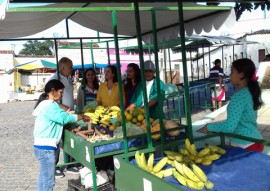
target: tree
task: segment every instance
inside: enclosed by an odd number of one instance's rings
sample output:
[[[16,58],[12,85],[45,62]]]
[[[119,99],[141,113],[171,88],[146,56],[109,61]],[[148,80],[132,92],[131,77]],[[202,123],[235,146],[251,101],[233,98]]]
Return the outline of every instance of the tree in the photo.
[[[23,48],[24,47],[19,53],[21,55],[25,55],[40,56],[49,55],[53,55],[53,51],[52,53],[53,47],[53,42],[49,40],[44,41],[32,40],[34,41],[30,40],[26,42],[28,43],[23,44]]]

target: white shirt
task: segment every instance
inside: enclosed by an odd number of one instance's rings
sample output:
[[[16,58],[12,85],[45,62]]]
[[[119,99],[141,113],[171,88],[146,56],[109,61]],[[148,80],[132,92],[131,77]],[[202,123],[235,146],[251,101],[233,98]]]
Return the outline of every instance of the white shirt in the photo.
[[[149,102],[150,98],[150,91],[154,81],[154,79],[150,81],[146,81],[146,86],[147,98],[147,102]],[[143,106],[144,104],[144,97],[142,96],[143,101],[142,102]]]
[[[66,105],[67,106],[72,110],[74,110],[74,100],[73,89],[73,85],[71,76],[65,77],[60,74],[59,75],[60,79],[59,80],[63,83],[65,87],[64,89],[64,93],[62,99],[62,104]],[[54,73],[48,81],[54,79],[58,79],[58,74],[56,73],[58,72]]]

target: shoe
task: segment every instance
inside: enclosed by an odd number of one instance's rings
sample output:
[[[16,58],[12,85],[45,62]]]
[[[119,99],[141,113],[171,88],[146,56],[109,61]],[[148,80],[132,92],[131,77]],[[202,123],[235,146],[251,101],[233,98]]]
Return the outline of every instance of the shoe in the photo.
[[[79,174],[79,168],[77,167],[69,167],[71,168],[67,168],[66,171],[67,173],[74,174]]]
[[[64,172],[58,169],[56,169],[55,174],[55,178],[61,178],[65,177],[65,174],[63,173]]]

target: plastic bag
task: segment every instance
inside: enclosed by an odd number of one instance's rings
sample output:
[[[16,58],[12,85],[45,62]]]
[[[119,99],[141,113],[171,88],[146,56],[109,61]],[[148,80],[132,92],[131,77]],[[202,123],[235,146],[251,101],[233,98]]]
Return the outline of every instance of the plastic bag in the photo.
[[[94,111],[95,111],[96,107],[98,106],[98,102],[97,101],[93,101],[91,102],[85,106],[84,105],[83,112]]]
[[[144,132],[142,128],[135,125],[135,124],[128,123],[127,122],[126,127],[127,136],[132,136],[137,135],[145,133]],[[123,136],[122,126],[119,127],[114,130],[114,136],[117,138],[122,138]]]
[[[179,95],[179,91],[176,85],[171,83],[166,83],[165,85],[164,83],[165,89],[165,98],[168,99],[173,98]]]
[[[97,187],[98,186],[104,184],[108,182],[109,182],[109,178],[106,172],[102,170],[96,174]],[[84,180],[85,188],[89,188],[93,187],[93,184],[92,173],[93,172],[89,173],[84,177]]]

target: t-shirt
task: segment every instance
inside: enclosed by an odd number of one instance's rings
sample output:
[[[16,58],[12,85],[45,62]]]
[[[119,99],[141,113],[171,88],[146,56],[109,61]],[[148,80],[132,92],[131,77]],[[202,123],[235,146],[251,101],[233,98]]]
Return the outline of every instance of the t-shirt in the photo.
[[[231,133],[257,139],[262,139],[262,136],[258,129],[257,122],[257,113],[258,112],[253,109],[253,101],[252,96],[248,88],[247,87],[240,90],[233,95],[229,104],[228,103],[227,112],[227,119],[225,122],[217,123],[212,123],[208,124],[207,128],[209,131],[218,132]],[[240,145],[248,145],[252,142],[234,138],[230,138],[232,142],[233,142]]]
[[[214,66],[214,67],[210,69],[209,81],[210,80],[212,82],[219,84],[219,77],[223,78],[224,76],[223,69],[219,66]]]

